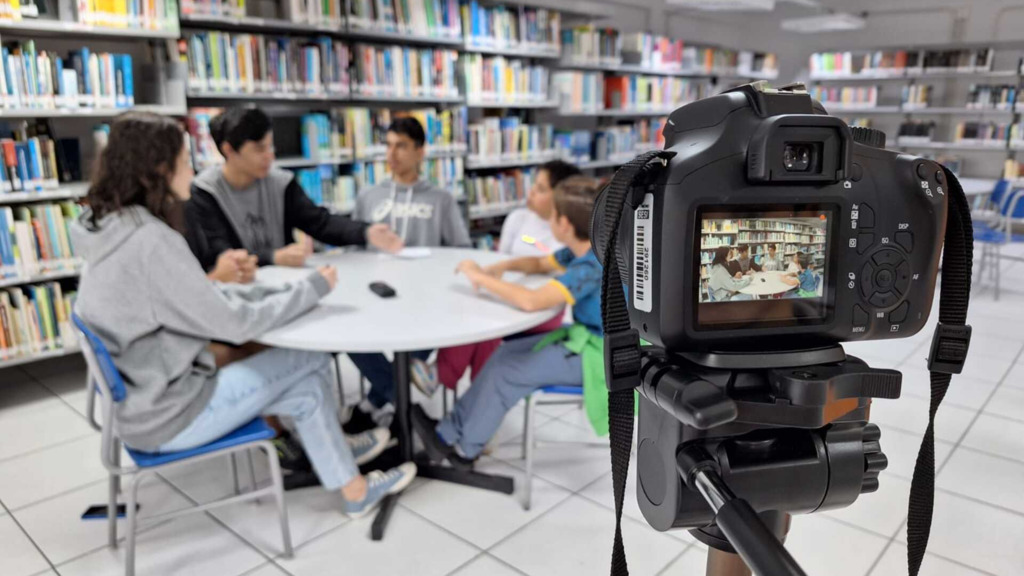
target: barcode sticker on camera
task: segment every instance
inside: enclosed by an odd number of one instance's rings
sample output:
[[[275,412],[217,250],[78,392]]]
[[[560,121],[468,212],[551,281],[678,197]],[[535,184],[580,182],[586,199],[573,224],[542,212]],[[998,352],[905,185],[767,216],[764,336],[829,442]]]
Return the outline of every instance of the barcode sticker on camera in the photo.
[[[633,300],[633,307],[638,310],[651,313],[652,307],[651,287],[652,283],[651,251],[652,247],[651,236],[653,232],[653,218],[654,198],[653,194],[647,193],[644,198],[639,208],[634,213],[634,243]]]

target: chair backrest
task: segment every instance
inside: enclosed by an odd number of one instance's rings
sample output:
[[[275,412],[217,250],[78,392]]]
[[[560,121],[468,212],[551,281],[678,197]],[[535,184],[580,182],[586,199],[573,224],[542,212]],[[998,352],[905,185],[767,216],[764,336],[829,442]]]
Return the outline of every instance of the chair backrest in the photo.
[[[115,366],[108,350],[101,340],[89,329],[77,314],[72,314],[73,321],[81,336],[79,340],[93,379],[108,392],[113,402],[122,402],[126,395],[126,387],[120,374]]]
[[[1010,182],[1004,179],[1000,179],[996,183],[989,197],[989,200],[996,209],[1001,210],[1004,204],[1005,199],[1010,186]]]

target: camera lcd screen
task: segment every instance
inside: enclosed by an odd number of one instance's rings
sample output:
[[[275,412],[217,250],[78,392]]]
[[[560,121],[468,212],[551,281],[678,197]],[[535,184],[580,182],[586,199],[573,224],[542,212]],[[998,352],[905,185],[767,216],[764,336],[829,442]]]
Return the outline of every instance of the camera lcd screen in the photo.
[[[820,206],[800,206],[799,209],[704,209],[699,213],[697,289],[697,326],[704,329],[781,326],[824,322],[830,307],[829,249],[834,221],[834,210]]]

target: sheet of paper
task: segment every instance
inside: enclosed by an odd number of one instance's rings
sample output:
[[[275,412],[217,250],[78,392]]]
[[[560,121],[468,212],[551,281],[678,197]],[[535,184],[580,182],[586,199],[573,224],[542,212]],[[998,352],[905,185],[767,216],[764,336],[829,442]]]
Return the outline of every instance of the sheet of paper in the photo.
[[[431,254],[431,250],[427,247],[405,247],[395,255],[398,257],[405,259],[421,259],[429,257]]]

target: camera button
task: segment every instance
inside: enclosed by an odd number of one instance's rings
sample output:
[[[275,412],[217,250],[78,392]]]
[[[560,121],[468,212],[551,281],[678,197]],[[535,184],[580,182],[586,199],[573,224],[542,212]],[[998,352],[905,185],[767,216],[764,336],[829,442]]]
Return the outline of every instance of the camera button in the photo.
[[[861,273],[861,288],[864,298],[868,298],[875,290],[873,280],[874,268],[870,262],[865,264]]]
[[[868,229],[873,228],[875,222],[873,209],[868,205],[864,203],[859,203],[859,210],[858,227],[862,229]]]
[[[912,232],[906,231],[901,231],[896,233],[894,238],[896,243],[903,247],[909,254],[912,251],[913,245],[913,236]]]
[[[875,292],[868,301],[875,306],[881,308],[886,308],[895,304],[899,297],[894,292]]]
[[[859,182],[863,177],[863,169],[860,164],[854,163],[851,169],[850,179],[854,182]]]
[[[906,320],[909,310],[909,303],[905,301],[890,313],[888,318],[891,324],[898,324],[903,322]]]
[[[859,305],[855,304],[853,310],[853,325],[859,327],[867,326],[869,320],[869,316],[867,312]]]
[[[887,265],[896,266],[904,260],[903,256],[895,250],[887,249],[889,250],[883,250],[876,253],[873,258],[874,263],[880,266]]]
[[[904,294],[908,291],[911,278],[911,271],[909,263],[905,261],[899,264],[896,269],[896,275],[895,288],[900,294]]]
[[[874,283],[880,290],[888,290],[893,286],[895,277],[893,271],[888,268],[882,268],[877,271],[875,275]]]
[[[923,180],[928,180],[930,175],[932,175],[929,170],[927,165],[923,163],[917,165],[916,172],[919,178]]]
[[[867,251],[873,246],[874,240],[874,234],[870,233],[862,233],[857,235],[857,250],[858,254],[863,254]]]

